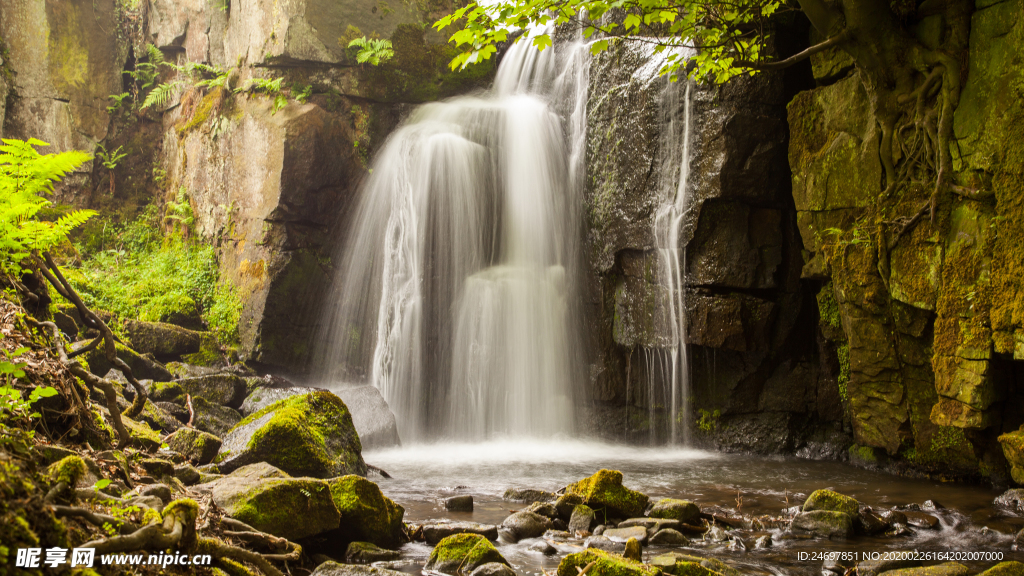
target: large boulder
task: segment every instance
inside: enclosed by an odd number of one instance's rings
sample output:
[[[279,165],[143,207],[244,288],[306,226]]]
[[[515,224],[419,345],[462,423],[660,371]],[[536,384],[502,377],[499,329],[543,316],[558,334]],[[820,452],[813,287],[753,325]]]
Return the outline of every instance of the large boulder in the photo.
[[[261,531],[294,541],[338,529],[341,516],[332,498],[330,487],[324,480],[309,478],[293,478],[265,462],[239,468],[231,474],[204,485],[218,505],[224,508],[229,515]]]
[[[193,428],[180,428],[167,442],[170,448],[179,453],[194,464],[201,465],[210,463],[217,455],[222,443],[220,439],[213,435]]]
[[[626,559],[621,556],[598,549],[590,548],[582,552],[565,556],[560,563],[557,570],[557,576],[577,576],[578,572],[593,561],[595,566],[587,573],[596,576],[657,576],[660,572],[659,568]]]
[[[329,480],[330,494],[341,516],[341,522],[338,536],[347,541],[362,541],[390,548],[397,547],[408,540],[403,524],[404,508],[385,496],[376,484],[360,476],[354,475],[348,475]]]
[[[212,403],[236,409],[240,408],[246,397],[246,383],[244,379],[236,375],[227,372],[203,376],[183,378],[175,382],[185,393],[189,394],[194,398],[203,398]]]
[[[354,425],[358,433],[363,449],[383,448],[401,445],[396,419],[386,401],[377,388],[371,385],[362,386],[333,389],[334,393],[342,399],[351,412]]]
[[[172,374],[160,363],[151,357],[142,355],[123,344],[116,343],[116,356],[123,361],[130,367],[135,378],[140,380],[147,379],[164,382],[172,380]],[[98,346],[84,355],[91,372],[102,377],[116,367],[105,356]],[[75,351],[87,345],[89,341],[74,342],[70,347],[70,351]]]
[[[791,524],[791,529],[798,532],[806,532],[822,538],[835,538],[842,539],[849,538],[853,532],[853,517],[843,512],[824,510],[815,510],[808,512],[802,512],[795,517]]]
[[[376,387],[370,385],[362,386],[331,388],[331,392],[341,398],[350,412],[363,449],[382,448],[400,445],[396,419],[385,400]],[[243,414],[248,415],[285,398],[307,394],[320,389],[304,387],[291,386],[287,387],[259,387],[254,389],[240,406]]]
[[[187,329],[171,324],[159,322],[129,321],[123,325],[131,347],[141,353],[150,353],[159,358],[169,359],[178,358],[184,355],[199,352],[204,335],[200,332]]]
[[[434,570],[454,575],[459,570],[470,572],[476,568],[485,564],[494,563],[509,564],[506,560],[487,538],[474,534],[458,534],[448,537],[439,542],[432,552],[428,561],[424,567],[425,570]]]
[[[625,518],[640,517],[644,512],[649,499],[646,495],[629,489],[623,486],[622,481],[623,477],[621,472],[612,470],[602,469],[590,477],[581,480],[566,487],[566,493],[579,495],[583,502],[595,510],[606,510],[609,515]]]
[[[291,474],[327,478],[350,474],[366,475],[367,469],[361,455],[361,445],[349,412],[341,399],[328,391],[315,391],[309,394],[291,397],[271,405],[245,418],[223,436],[221,469],[227,471],[256,462],[268,462]]]

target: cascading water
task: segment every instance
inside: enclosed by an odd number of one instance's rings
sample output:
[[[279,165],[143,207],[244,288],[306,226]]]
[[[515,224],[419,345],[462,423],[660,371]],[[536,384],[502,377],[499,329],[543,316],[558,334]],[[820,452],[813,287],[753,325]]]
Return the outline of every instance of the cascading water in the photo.
[[[526,40],[513,46],[502,61],[491,93],[420,106],[390,138],[374,162],[341,258],[318,366],[324,381],[369,381],[380,390],[397,417],[400,433],[405,442],[450,437],[481,439],[496,436],[549,436],[572,431],[573,380],[582,370],[577,304],[580,251],[580,199],[588,60],[582,45],[538,52]]]

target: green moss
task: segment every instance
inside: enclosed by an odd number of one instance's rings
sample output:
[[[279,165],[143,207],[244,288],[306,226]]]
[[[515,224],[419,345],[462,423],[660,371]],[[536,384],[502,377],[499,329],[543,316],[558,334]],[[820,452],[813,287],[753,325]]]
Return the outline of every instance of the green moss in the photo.
[[[709,570],[711,574],[720,574],[724,576],[742,576],[741,572],[719,560],[712,558],[705,558],[677,552],[672,552],[651,558],[650,564],[662,569],[664,572],[678,576],[680,571],[690,570],[692,574],[702,574],[692,565],[697,565]],[[677,568],[680,564],[684,565]]]
[[[363,541],[386,547],[394,547],[406,541],[403,522],[404,508],[382,494],[376,483],[356,475],[348,475],[328,481],[332,499],[342,518],[342,525],[352,540]]]
[[[178,134],[183,137],[196,128],[204,124],[210,117],[218,112],[228,94],[224,88],[219,87],[205,95],[197,106],[190,119],[178,128]]]
[[[241,504],[234,508],[232,516],[262,531],[268,531],[293,540],[313,535],[308,531],[311,524],[319,526],[321,522],[310,522],[306,516],[312,514],[337,517],[338,511],[332,506],[329,487],[324,481],[306,478],[286,478],[282,479],[266,479],[259,482],[240,499]]]
[[[848,343],[845,342],[837,348],[837,354],[840,368],[840,372],[838,378],[838,385],[841,398],[845,403],[850,401],[848,387],[850,380],[850,348]]]
[[[868,446],[855,445],[850,446],[848,451],[852,462],[864,464],[878,464],[878,459],[873,448]]]
[[[324,391],[316,391],[309,394],[293,396],[270,405],[242,420],[235,428],[241,427],[272,413],[272,418],[261,426],[248,443],[248,449],[257,453],[267,462],[293,475],[332,476],[339,470],[365,474],[365,466],[360,458],[361,445],[353,427],[350,413],[342,401],[332,393]],[[345,444],[333,450],[328,450],[327,439]]]
[[[838,304],[835,298],[833,286],[831,281],[823,286],[816,297],[818,305],[820,322],[825,325],[834,329],[842,329],[842,324],[839,312]]]
[[[619,556],[597,549],[588,549],[583,552],[567,555],[560,563],[557,570],[557,576],[577,576],[578,572],[593,561],[595,566],[587,573],[593,576],[658,576],[662,570],[656,567],[629,560]]]
[[[463,533],[446,537],[437,544],[432,552],[427,564],[428,568],[454,573],[467,573],[484,564],[495,562],[507,565],[509,564],[493,545],[483,535]]]
[[[167,402],[175,402],[184,401],[185,393],[180,384],[173,382],[154,382],[148,391],[149,398],[154,401]]]
[[[822,510],[840,512],[847,514],[854,517],[858,512],[859,505],[858,501],[848,496],[826,489],[820,489],[812,493],[805,502],[802,509],[805,513],[816,510]]]
[[[643,514],[649,500],[648,496],[636,491],[630,490],[622,485],[623,474],[618,471],[603,469],[589,477],[567,486],[565,492],[578,495],[584,503],[597,510],[604,510],[613,515],[621,515],[627,518],[637,517]]]
[[[64,483],[70,488],[74,488],[86,473],[87,469],[83,460],[78,456],[72,455],[52,464],[48,470],[48,474],[51,480],[55,483]]]
[[[1013,561],[1005,561],[1007,562],[1002,562],[980,573],[978,576],[1024,576],[1024,563]]]

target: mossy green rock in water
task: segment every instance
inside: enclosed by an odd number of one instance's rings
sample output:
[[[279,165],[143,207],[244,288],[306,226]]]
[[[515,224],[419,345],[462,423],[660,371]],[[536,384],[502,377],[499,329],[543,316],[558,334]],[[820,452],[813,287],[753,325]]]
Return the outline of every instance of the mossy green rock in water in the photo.
[[[700,573],[695,570],[694,565],[700,566],[710,571],[711,574],[720,574],[724,576],[742,576],[741,572],[714,558],[706,558],[675,552],[655,556],[650,562],[651,565],[660,568],[666,573],[681,576]]]
[[[622,485],[623,474],[619,471],[602,469],[590,477],[569,485],[564,492],[578,495],[587,505],[596,510],[606,509],[610,515],[619,515],[625,518],[631,518],[643,515],[649,499],[647,495],[628,489]]]
[[[288,398],[275,403],[251,415],[240,422],[223,437],[220,467],[226,471],[257,462],[267,462],[290,474],[326,478],[350,474],[366,475],[367,469],[361,455],[361,445],[347,407],[337,396],[327,391],[318,390],[309,394]]]
[[[169,447],[194,463],[200,465],[211,463],[217,455],[222,443],[220,439],[213,435],[193,428],[180,428],[168,441]]]
[[[979,576],[1024,576],[1024,563],[1013,561],[1008,561],[1006,562],[1002,562],[977,575]]]
[[[369,542],[380,546],[391,547],[397,546],[407,541],[403,523],[404,509],[399,505],[384,495],[376,484],[357,475],[349,475],[329,480],[330,492],[334,503],[341,515],[340,529],[346,540]]]
[[[587,573],[592,576],[657,576],[662,572],[659,568],[626,559],[621,556],[597,549],[591,548],[579,553],[567,555],[560,563],[557,570],[557,576],[574,576],[591,562],[595,562],[594,567]]]
[[[652,509],[650,513],[650,517],[655,518],[672,519],[677,520],[683,523],[689,523],[700,514],[700,510],[698,506],[692,502],[685,500],[666,498],[657,502]]]
[[[230,475],[218,479],[210,484],[210,491],[215,502],[226,510],[230,516],[248,524],[261,531],[294,541],[300,539],[331,531],[338,527],[341,517],[333,501],[330,488],[324,480],[309,478],[290,478],[284,472],[264,463],[240,468]]]
[[[791,524],[791,530],[807,532],[819,537],[844,539],[849,537],[853,530],[853,516],[843,512],[824,510],[816,510],[808,512],[802,512],[795,517]]]
[[[970,570],[965,566],[955,562],[947,562],[947,563],[924,567],[907,568],[889,571],[881,573],[880,576],[969,576]]]
[[[434,570],[451,574],[461,571],[467,573],[480,566],[489,563],[509,564],[487,538],[476,534],[457,534],[443,539],[437,544],[424,568],[426,570]]]
[[[351,542],[346,549],[345,562],[352,564],[368,564],[379,561],[397,560],[401,555],[398,551],[383,549],[372,543],[366,542]]]
[[[858,513],[859,504],[857,500],[830,490],[821,489],[814,492],[808,497],[803,506],[802,511],[807,512],[818,510],[823,510],[841,512],[854,516]]]

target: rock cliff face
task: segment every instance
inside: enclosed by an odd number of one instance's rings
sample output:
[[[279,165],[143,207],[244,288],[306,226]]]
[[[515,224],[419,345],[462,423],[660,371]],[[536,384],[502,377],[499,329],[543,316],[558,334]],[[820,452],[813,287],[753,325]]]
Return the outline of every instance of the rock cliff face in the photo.
[[[222,275],[239,290],[243,303],[240,350],[243,358],[291,372],[303,372],[321,294],[329,278],[333,248],[351,196],[366,170],[366,160],[397,122],[406,104],[432,100],[487,83],[489,66],[464,74],[450,74],[446,65],[452,54],[428,24],[441,13],[428,4],[404,4],[393,9],[372,1],[333,2],[310,0],[281,4],[268,0],[142,0],[134,10],[123,2],[1,0],[0,15],[0,135],[19,138],[35,137],[54,145],[49,151],[123,147],[129,158],[113,173],[91,162],[63,189],[58,202],[92,206],[128,219],[147,203],[186,198],[194,212],[196,233],[219,248]],[[169,63],[209,65],[228,75],[222,87],[204,87],[163,65],[156,82],[182,81],[169,100],[142,112],[132,75],[152,59],[148,47],[157,47]],[[390,38],[396,57],[378,68],[357,65],[347,43],[361,36]],[[253,79],[282,79],[283,109],[275,105],[275,95],[233,93]],[[129,93],[117,107],[110,96]]]
[[[940,199],[934,222],[925,219],[901,237],[890,223],[903,224],[919,210],[928,193],[911,185],[891,199],[879,196],[882,170],[877,151],[880,136],[859,77],[850,67],[835,75],[837,58],[819,58],[814,67],[821,87],[800,94],[789,104],[790,154],[797,219],[806,255],[802,276],[823,283],[818,297],[822,334],[838,354],[842,394],[862,456],[886,455],[923,469],[987,476],[996,481],[1007,477],[1006,463],[994,438],[1021,425],[1019,360],[1024,359],[1019,298],[1021,291],[1021,159],[1018,145],[1024,112],[1019,96],[1022,77],[1020,51],[1024,37],[1020,1],[978,2],[972,18],[968,72],[955,118],[953,154],[957,186]],[[876,202],[885,216],[869,220],[867,208]]]

